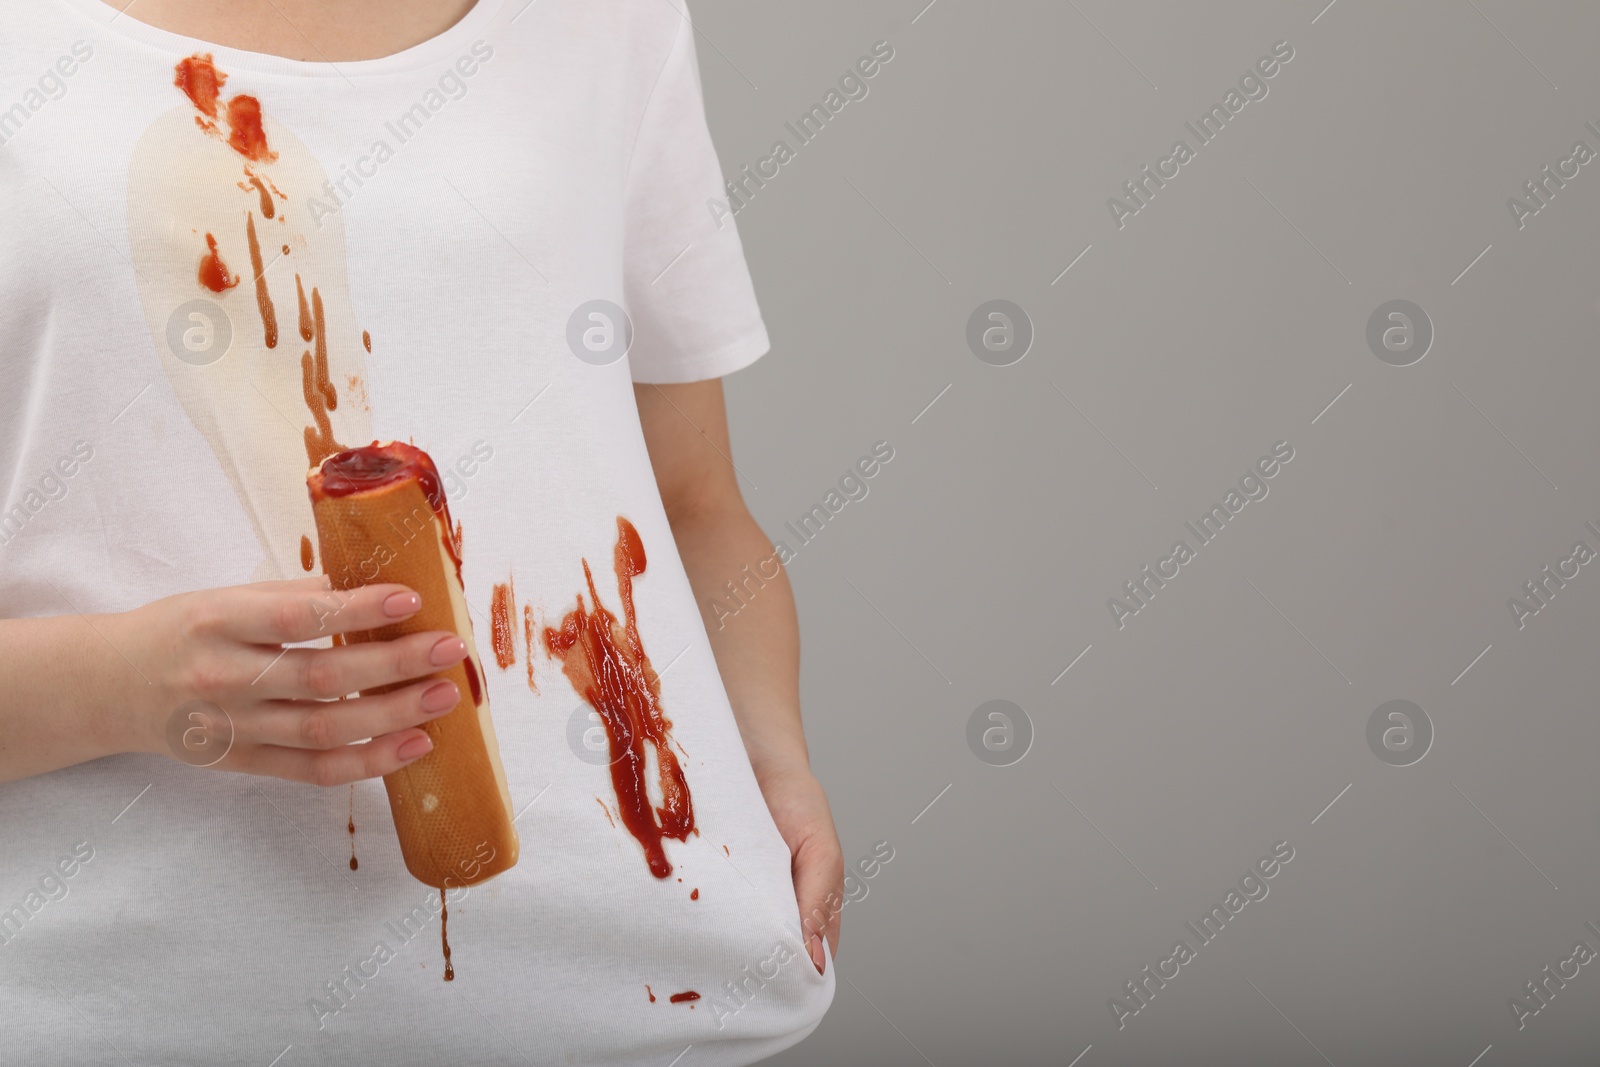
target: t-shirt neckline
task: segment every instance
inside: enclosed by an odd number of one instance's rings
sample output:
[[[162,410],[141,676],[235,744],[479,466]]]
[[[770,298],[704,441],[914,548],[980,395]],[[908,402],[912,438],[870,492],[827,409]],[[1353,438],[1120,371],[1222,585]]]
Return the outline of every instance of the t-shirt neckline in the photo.
[[[219,66],[226,70],[248,70],[256,73],[294,77],[329,77],[353,79],[358,77],[399,73],[449,59],[465,49],[490,24],[508,0],[478,0],[458,22],[437,35],[401,51],[379,58],[345,62],[307,61],[221,45],[156,27],[128,16],[100,0],[56,0],[107,32],[174,54],[211,53]]]

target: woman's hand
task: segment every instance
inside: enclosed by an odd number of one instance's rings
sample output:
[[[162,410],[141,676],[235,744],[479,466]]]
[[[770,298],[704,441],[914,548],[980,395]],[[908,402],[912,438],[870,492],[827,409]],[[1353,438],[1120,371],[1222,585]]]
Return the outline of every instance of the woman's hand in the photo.
[[[372,629],[411,617],[421,608],[420,596],[402,585],[377,584],[346,592],[331,591],[324,578],[309,578],[179,594],[119,615],[98,617],[106,637],[150,684],[125,690],[104,711],[117,720],[107,726],[111,750],[182,754],[173,750],[167,727],[175,711],[191,701],[207,701],[226,711],[226,729],[210,728],[205,742],[227,748],[216,768],[331,786],[388,774],[425,755],[433,746],[420,724],[450,712],[460,698],[455,683],[435,678],[403,684],[455,665],[467,656],[465,642],[452,632],[424,632],[386,641],[318,648],[284,648],[322,637]],[[396,687],[380,694],[345,697],[384,686]]]
[[[758,781],[772,816],[792,855],[792,873],[806,948],[819,973],[823,972],[825,960],[820,939],[826,938],[832,955],[837,956],[843,899],[844,873],[842,850],[823,788],[805,765],[792,765],[781,769],[757,768]]]

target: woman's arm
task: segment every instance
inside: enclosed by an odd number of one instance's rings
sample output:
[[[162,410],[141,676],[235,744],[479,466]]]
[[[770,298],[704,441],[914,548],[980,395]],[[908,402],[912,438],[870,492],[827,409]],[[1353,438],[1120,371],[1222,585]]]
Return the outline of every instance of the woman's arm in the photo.
[[[837,951],[843,884],[843,855],[824,793],[810,770],[799,705],[799,632],[792,593],[782,568],[770,579],[770,567],[759,574],[760,586],[748,583],[737,617],[710,618],[707,625],[713,651],[755,773],[775,822],[793,854],[793,877],[808,950],[820,972],[824,965],[818,933]],[[720,378],[685,385],[635,385],[642,426],[667,515],[698,603],[726,600],[725,585],[773,556],[772,546],[743,503],[733,466]]]

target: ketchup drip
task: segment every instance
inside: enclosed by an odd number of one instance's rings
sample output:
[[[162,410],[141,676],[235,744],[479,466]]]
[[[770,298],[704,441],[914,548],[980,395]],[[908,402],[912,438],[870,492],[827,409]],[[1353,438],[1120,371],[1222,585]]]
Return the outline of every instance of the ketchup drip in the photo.
[[[314,555],[312,545],[308,536],[302,535],[300,546],[300,550],[302,569],[308,572],[312,570],[314,565]]]
[[[350,784],[349,803],[349,818],[347,827],[350,838],[351,852],[349,864],[351,870],[356,871],[359,866],[355,850],[355,837],[356,827],[353,820],[354,782]]]
[[[264,275],[265,269],[254,223],[254,213],[250,213],[247,218],[247,235],[251,261],[254,275],[258,309],[263,324],[266,348],[275,348],[278,341],[278,328],[274,308]]]
[[[363,345],[366,351],[370,354],[372,350],[371,337],[370,332],[364,330],[362,334]]]
[[[689,785],[670,745],[671,722],[662,713],[659,680],[641,644],[632,592],[632,579],[646,570],[646,555],[636,530],[626,518],[618,516],[614,564],[625,621],[624,626],[602,605],[586,558],[583,567],[593,608],[587,610],[580,592],[576,608],[565,616],[559,629],[546,627],[544,637],[548,653],[562,661],[563,671],[574,688],[599,714],[609,739],[611,775],[623,823],[643,848],[652,875],[665,879],[673,870],[665,855],[663,840],[669,837],[684,842],[695,828]],[[654,747],[662,801],[661,807],[654,807],[646,789],[646,744]]]
[[[261,212],[264,218],[271,219],[275,217],[275,205],[271,195],[258,177],[247,169],[246,174],[250,183],[258,192]]]
[[[238,276],[231,273],[219,253],[215,237],[208,232],[205,237],[209,252],[201,258],[198,269],[198,278],[201,284],[211,291],[220,293],[237,285],[240,280]]]
[[[653,993],[649,984],[647,984],[646,987],[650,1002],[655,1003],[657,999]]]
[[[329,376],[324,313],[319,291],[313,287],[312,294],[313,316],[315,340],[315,358],[309,350],[301,355],[303,396],[316,425],[304,429],[304,440],[310,466],[317,467],[328,457],[345,450],[333,437],[329,412],[337,407],[337,396]]]
[[[493,586],[491,604],[491,621],[492,645],[498,666],[503,670],[514,664],[516,660],[515,640],[512,628],[512,617],[515,611],[514,586],[509,579],[507,583],[497,583]]]
[[[215,69],[211,53],[194,55],[179,61],[175,68],[174,84],[186,94],[196,108],[205,115],[213,119],[218,117],[217,103],[220,89],[228,77]]]
[[[679,1003],[696,1001],[701,999],[701,995],[695,991],[691,990],[671,995],[668,1002],[676,1004]]]
[[[297,303],[298,307],[298,329],[303,340],[308,343],[312,342],[314,335],[310,309],[305,295],[303,285],[299,274],[297,272],[296,277]]]
[[[444,888],[440,889],[442,913],[441,911],[441,942],[445,964],[444,981],[453,981],[455,976],[448,939],[448,908]]]

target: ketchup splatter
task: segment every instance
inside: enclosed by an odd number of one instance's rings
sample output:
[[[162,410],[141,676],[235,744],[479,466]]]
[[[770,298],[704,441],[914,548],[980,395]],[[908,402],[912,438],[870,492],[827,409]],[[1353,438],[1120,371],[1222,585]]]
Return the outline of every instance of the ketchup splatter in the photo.
[[[441,916],[441,942],[445,964],[444,981],[453,981],[455,976],[448,939],[448,908],[444,890],[442,887],[440,891],[442,909]]]
[[[211,53],[194,55],[179,61],[175,68],[174,84],[186,94],[196,108],[214,120],[218,115],[217,103],[220,89],[228,77],[215,69]]]
[[[244,157],[256,162],[272,162],[278,157],[270,150],[262,125],[262,114],[259,102],[254,96],[238,95],[229,99],[220,117],[218,104],[221,86],[227,81],[227,76],[215,67],[211,54],[197,54],[178,61],[175,66],[174,85],[182,90],[200,114],[195,116],[197,124],[209,134],[220,136],[216,119],[224,118],[229,128],[227,143]],[[272,217],[272,212],[263,210],[267,217]]]
[[[300,546],[301,561],[303,570],[308,572],[312,570],[314,565],[314,557],[313,548],[308,536],[302,535]]]
[[[609,809],[599,796],[595,797],[597,804],[601,806],[602,810],[605,814],[609,824],[614,828],[616,824]]]
[[[505,583],[495,583],[492,590],[491,616],[492,645],[498,666],[504,670],[516,662],[515,640],[512,628],[512,617],[515,611],[514,588],[512,581]]]
[[[698,888],[692,890],[690,895],[690,899],[697,901],[700,895]]]
[[[650,1002],[655,1003],[657,999],[653,993],[649,984],[647,984],[646,987]]]
[[[229,145],[248,159],[260,162],[270,162],[276,160],[277,154],[270,151],[261,122],[261,108],[258,100],[254,96],[240,95],[230,99],[226,106],[226,115],[229,128]]]
[[[259,195],[260,210],[264,218],[271,219],[275,217],[275,205],[271,195],[258,177],[246,168],[246,172],[250,185],[256,189]]]
[[[674,1004],[679,1003],[696,1001],[701,999],[701,995],[695,991],[691,990],[671,995],[669,998],[669,1002]]]
[[[286,244],[281,246],[282,254],[286,255],[290,254],[290,246]]]
[[[247,216],[247,235],[251,261],[254,275],[258,309],[263,325],[266,348],[275,348],[278,341],[278,327],[274,308],[264,275],[265,270],[252,212]]]
[[[536,681],[533,650],[534,646],[534,626],[532,606],[524,603],[523,612],[523,622],[526,657],[527,680],[529,688],[535,693],[539,692]]]
[[[593,609],[585,608],[582,592],[577,595],[577,607],[566,615],[559,629],[547,627],[543,633],[548,653],[561,660],[564,673],[577,692],[597,711],[608,734],[611,758],[610,771],[623,823],[643,848],[652,875],[665,879],[673,870],[665,855],[663,840],[669,837],[684,842],[695,829],[690,790],[670,743],[671,722],[662,713],[659,679],[642,647],[632,593],[632,579],[646,571],[646,555],[635,527],[625,518],[618,516],[614,564],[625,621],[623,625],[601,604],[587,559],[582,562]],[[663,804],[654,809],[646,788],[646,744],[654,748]]]
[[[201,258],[198,269],[198,280],[209,290],[220,293],[237,285],[241,279],[230,272],[220,255],[215,237],[208,232],[205,237],[209,252]]]
[[[371,336],[369,331],[364,330],[362,334],[363,345],[366,351],[370,354],[372,350]]]
[[[349,864],[351,871],[358,870],[359,866],[355,850],[355,836],[356,828],[353,818],[353,806],[355,785],[352,781],[350,785],[349,804],[349,818],[347,827],[350,838],[351,854]]]

